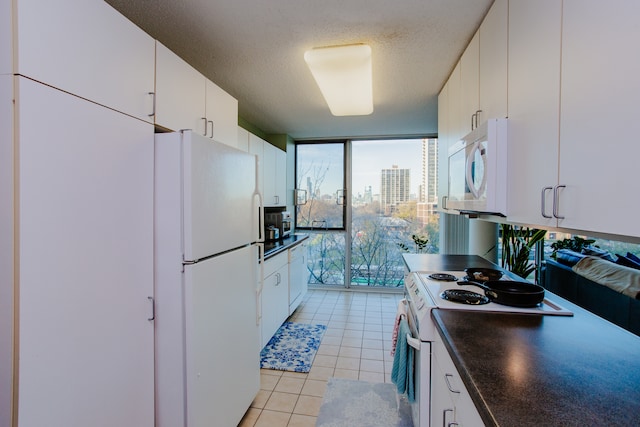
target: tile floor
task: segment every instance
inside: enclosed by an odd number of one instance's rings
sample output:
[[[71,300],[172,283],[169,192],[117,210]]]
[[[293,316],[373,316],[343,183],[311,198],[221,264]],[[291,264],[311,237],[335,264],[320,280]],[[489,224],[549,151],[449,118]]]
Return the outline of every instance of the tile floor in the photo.
[[[345,378],[373,382],[389,382],[393,359],[390,355],[391,339],[398,302],[403,297],[401,293],[381,293],[332,290],[310,290],[301,304],[289,320],[302,323],[325,324],[327,328],[309,374],[270,370],[261,370],[261,389],[241,422],[239,427],[314,427],[327,383],[329,377]]]

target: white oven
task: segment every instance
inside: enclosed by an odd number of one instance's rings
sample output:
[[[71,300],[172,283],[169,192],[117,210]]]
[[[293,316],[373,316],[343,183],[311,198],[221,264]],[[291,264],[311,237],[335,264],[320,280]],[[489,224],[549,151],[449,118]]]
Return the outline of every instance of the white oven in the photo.
[[[448,157],[448,173],[449,179],[447,196],[444,204],[446,209],[452,209],[470,212],[494,213],[507,215],[507,119],[490,119],[485,122],[449,148]]]
[[[407,312],[408,322],[413,336],[408,340],[408,344],[416,349],[415,365],[414,369],[415,401],[411,406],[414,427],[430,427],[431,407],[431,373],[432,365],[431,354],[433,341],[441,340],[431,316],[431,311],[435,309],[484,311],[516,313],[522,313],[569,316],[573,313],[546,297],[541,304],[535,307],[515,307],[499,304],[483,299],[481,304],[475,303],[465,303],[444,299],[447,293],[454,293],[462,289],[484,296],[484,292],[481,288],[474,286],[461,286],[456,283],[466,278],[466,273],[459,271],[419,272],[409,273],[405,278],[405,295],[407,302]],[[504,280],[509,280],[507,276],[503,276]]]

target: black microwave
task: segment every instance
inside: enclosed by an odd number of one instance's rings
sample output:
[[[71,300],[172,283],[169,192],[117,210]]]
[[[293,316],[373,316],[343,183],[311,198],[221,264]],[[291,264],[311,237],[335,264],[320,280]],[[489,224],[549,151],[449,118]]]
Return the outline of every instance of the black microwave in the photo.
[[[292,220],[291,213],[287,211],[282,211],[284,212],[265,213],[265,227],[274,226],[279,229],[279,238],[285,238],[291,235],[292,227]]]

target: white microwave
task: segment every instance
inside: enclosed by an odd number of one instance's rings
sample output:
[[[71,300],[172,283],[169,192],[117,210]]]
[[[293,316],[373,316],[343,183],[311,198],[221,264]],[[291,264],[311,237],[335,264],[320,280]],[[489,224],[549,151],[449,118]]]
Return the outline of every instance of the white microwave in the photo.
[[[489,119],[466,136],[450,147],[448,155],[448,169],[449,173],[448,192],[443,208],[473,213],[487,213],[507,215],[507,119]]]

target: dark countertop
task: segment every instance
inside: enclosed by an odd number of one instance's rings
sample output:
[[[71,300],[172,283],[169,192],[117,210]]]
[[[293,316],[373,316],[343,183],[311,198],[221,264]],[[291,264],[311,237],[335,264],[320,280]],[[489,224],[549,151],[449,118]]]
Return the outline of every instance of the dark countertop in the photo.
[[[437,329],[480,415],[487,426],[539,426],[543,425],[564,426],[640,426],[640,338],[598,317],[560,297],[553,294],[553,299],[574,313],[573,317],[493,313],[434,309],[432,315]],[[467,267],[481,267],[498,268],[495,264],[476,256],[458,255],[407,255],[402,256],[409,271],[460,271]]]
[[[265,260],[273,256],[298,244],[310,236],[307,234],[293,234],[288,237],[274,241],[269,242],[265,242],[264,247],[264,256]]]
[[[411,272],[421,272],[462,271],[466,268],[498,268],[496,265],[477,255],[454,255],[412,254],[404,254],[403,259],[406,266]]]
[[[485,424],[489,426],[539,426],[543,425],[566,426],[640,426],[640,338],[575,306],[567,301],[553,297],[575,313],[573,317],[436,310],[432,312],[438,330]]]

